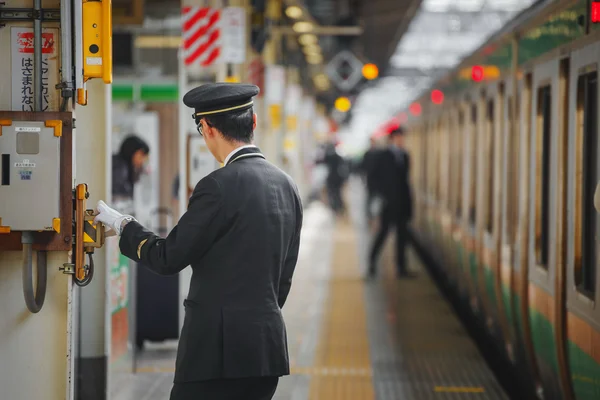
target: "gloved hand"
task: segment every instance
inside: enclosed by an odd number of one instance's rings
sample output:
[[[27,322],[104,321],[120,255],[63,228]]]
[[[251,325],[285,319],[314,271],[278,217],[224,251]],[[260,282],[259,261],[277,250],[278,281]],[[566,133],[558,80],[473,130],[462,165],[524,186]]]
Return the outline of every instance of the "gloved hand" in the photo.
[[[97,205],[97,210],[98,214],[95,216],[94,223],[102,222],[106,227],[113,230],[117,235],[121,235],[123,221],[128,220],[135,220],[132,216],[123,214],[111,208],[104,202],[100,200]]]

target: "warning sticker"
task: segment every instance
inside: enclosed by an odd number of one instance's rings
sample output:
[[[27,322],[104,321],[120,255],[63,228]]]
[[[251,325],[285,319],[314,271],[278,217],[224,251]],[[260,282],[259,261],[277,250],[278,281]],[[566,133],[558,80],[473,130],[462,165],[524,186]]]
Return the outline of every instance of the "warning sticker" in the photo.
[[[54,88],[58,81],[58,28],[45,28],[42,33],[41,88],[41,93],[34,94],[34,34],[32,28],[18,27],[11,27],[12,103],[12,111],[34,111],[34,96],[41,96],[41,111],[48,111],[57,108],[58,100],[58,91]]]

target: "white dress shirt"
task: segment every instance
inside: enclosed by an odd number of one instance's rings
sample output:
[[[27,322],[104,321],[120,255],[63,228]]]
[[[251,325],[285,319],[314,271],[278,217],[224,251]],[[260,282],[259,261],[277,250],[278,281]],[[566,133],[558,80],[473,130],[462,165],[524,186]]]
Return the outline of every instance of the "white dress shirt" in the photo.
[[[241,150],[247,148],[255,148],[258,146],[252,145],[245,145],[235,149],[231,152],[229,154],[224,161],[223,165],[227,165],[228,161],[232,158],[232,156]]]

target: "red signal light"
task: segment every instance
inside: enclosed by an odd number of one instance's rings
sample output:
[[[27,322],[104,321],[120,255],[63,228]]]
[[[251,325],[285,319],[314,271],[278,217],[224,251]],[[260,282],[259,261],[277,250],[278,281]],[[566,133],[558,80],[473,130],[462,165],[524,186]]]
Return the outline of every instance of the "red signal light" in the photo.
[[[484,76],[484,68],[481,66],[473,66],[472,69],[472,77],[473,81],[478,82],[483,80]]]
[[[420,104],[418,103],[412,103],[409,108],[410,113],[415,116],[419,116],[421,113],[422,109]]]
[[[591,21],[592,23],[596,23],[600,22],[600,2],[594,1],[593,1],[591,5]]]
[[[444,99],[444,95],[442,91],[438,90],[433,90],[431,93],[431,101],[435,104],[442,104]]]

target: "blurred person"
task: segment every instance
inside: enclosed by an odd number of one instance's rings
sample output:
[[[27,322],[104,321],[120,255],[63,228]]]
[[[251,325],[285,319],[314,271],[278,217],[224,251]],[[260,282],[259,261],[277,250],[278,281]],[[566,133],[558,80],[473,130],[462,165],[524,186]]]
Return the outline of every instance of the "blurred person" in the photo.
[[[405,252],[405,248],[408,237],[408,225],[412,217],[412,198],[409,180],[410,160],[409,153],[403,148],[404,136],[404,129],[400,127],[389,133],[389,147],[378,154],[375,162],[374,173],[376,177],[374,185],[376,190],[381,196],[383,203],[379,217],[380,219],[379,230],[372,244],[369,261],[368,277],[373,278],[376,274],[376,264],[381,250],[391,226],[396,225],[396,260],[397,276],[401,278],[414,276],[408,272]]]
[[[254,85],[217,83],[203,85],[188,92],[183,99],[185,105],[195,110],[193,116],[198,130],[215,159],[225,166],[200,179],[189,201],[187,211],[165,240],[141,226],[132,216],[120,214],[99,200],[96,219],[120,235],[120,249],[124,255],[161,275],[175,275],[190,264],[193,272],[185,307],[185,317],[179,344],[171,400],[224,399],[268,400],[273,398],[280,376],[289,375],[289,360],[285,325],[281,310],[289,294],[298,255],[303,212],[297,188],[289,176],[266,160],[257,147],[252,145],[256,123],[252,99],[260,90]]]
[[[132,200],[134,193],[134,186],[139,180],[148,161],[149,155],[149,147],[145,141],[139,137],[133,134],[126,137],[121,144],[119,152],[112,157],[112,194],[115,202]]]
[[[374,211],[372,209],[373,204],[377,193],[376,182],[376,163],[378,154],[380,150],[376,147],[376,140],[372,136],[370,139],[370,146],[363,156],[360,167],[364,181],[365,181],[367,194],[366,201],[366,214],[369,221],[373,218]]]
[[[345,211],[345,207],[341,193],[344,182],[348,175],[347,166],[344,159],[338,152],[334,143],[329,143],[326,147],[321,162],[327,166],[328,172],[326,179],[326,185],[329,204],[334,212],[339,215]]]

